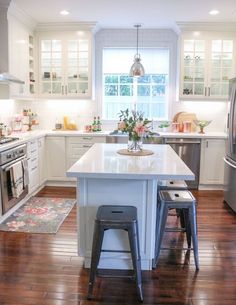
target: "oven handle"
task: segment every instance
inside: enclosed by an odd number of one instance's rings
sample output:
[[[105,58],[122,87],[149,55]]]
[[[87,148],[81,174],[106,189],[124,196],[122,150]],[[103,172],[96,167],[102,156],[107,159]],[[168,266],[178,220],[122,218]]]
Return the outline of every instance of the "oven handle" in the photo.
[[[25,159],[26,159],[26,155],[25,155],[21,157],[12,161],[11,162],[6,164],[2,166],[1,165],[1,170],[6,171],[8,171],[12,166],[14,164],[17,162],[21,161]]]

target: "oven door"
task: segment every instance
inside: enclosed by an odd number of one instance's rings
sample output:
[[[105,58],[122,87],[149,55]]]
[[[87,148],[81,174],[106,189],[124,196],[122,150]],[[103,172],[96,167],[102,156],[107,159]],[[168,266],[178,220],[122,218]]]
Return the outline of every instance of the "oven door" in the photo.
[[[1,206],[2,210],[2,214],[4,214],[5,213],[19,202],[28,194],[28,168],[26,156],[17,159],[13,161],[3,165],[0,168],[0,174],[1,192],[1,196],[2,202]],[[11,169],[14,164],[19,161],[23,162],[23,173],[24,185],[23,190],[19,196],[18,197],[14,197],[13,195],[12,188]]]

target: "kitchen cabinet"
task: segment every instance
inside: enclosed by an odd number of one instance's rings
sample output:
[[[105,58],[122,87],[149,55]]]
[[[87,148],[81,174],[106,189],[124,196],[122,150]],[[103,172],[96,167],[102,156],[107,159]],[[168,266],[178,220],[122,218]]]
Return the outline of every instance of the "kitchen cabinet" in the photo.
[[[88,149],[95,143],[106,143],[106,137],[104,136],[89,136],[85,135],[87,136],[66,137],[67,157],[67,169],[69,169],[75,162],[79,160]]]
[[[203,100],[227,100],[228,98],[229,79],[235,75],[235,40],[234,36],[229,34],[216,32],[194,32],[186,31],[181,36],[181,62],[180,85],[180,99]]]
[[[30,141],[27,143],[27,158],[28,162],[29,178],[29,193],[31,193],[35,191],[38,187],[39,185],[39,164],[38,145],[38,141],[39,140],[35,139]]]
[[[32,44],[30,47],[29,40],[31,36],[33,37],[30,31],[26,26],[21,23],[14,17],[10,15],[8,18],[8,30],[9,52],[9,73],[12,75],[25,82],[24,84],[11,83],[10,88],[10,97],[23,98],[27,98],[32,97],[32,93],[34,93],[34,91],[30,85],[30,75],[32,74],[33,64],[33,55]],[[31,38],[31,43],[33,39]]]
[[[92,45],[92,34],[90,31],[64,32],[54,31],[56,32],[42,32],[38,33],[39,57],[39,96],[47,98],[91,98],[92,94],[91,81],[92,77],[91,73],[92,55],[91,49]]]
[[[223,186],[224,180],[224,165],[223,158],[225,155],[225,151],[226,143],[224,139],[202,139],[201,148],[200,174],[200,184],[206,185],[213,184],[217,185],[222,184]]]
[[[39,175],[39,184],[40,186],[45,183],[46,178],[46,174],[47,162],[46,158],[45,143],[45,137],[42,137],[38,139],[38,157]]]
[[[47,180],[66,180],[66,162],[65,141],[65,137],[61,136],[50,136],[46,138],[47,162]]]

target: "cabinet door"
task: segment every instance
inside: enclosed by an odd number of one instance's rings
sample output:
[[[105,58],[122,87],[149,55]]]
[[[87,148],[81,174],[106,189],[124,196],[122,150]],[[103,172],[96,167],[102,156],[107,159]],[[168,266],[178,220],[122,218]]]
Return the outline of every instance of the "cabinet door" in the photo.
[[[90,44],[91,40],[87,34],[80,37],[74,37],[69,38],[66,42],[66,56],[65,79],[66,85],[65,83],[66,94],[69,96],[77,96],[86,97],[91,96],[91,53],[90,48],[91,50]]]
[[[200,184],[223,184],[224,182],[224,165],[223,158],[225,154],[225,140],[221,139],[212,139],[208,140],[202,140],[201,154],[200,175]]]
[[[45,138],[43,137],[39,139],[38,140],[38,155],[39,163],[38,161],[39,167],[39,184],[42,185],[45,181],[46,179],[46,175],[45,171],[47,167],[46,161],[45,146]]]
[[[29,191],[30,193],[34,191],[38,188],[39,184],[39,167],[38,148],[38,141],[36,140],[32,140],[27,143],[27,154],[28,160],[29,180]]]
[[[213,98],[227,98],[229,89],[229,80],[234,76],[233,73],[234,60],[233,59],[233,39],[217,39],[215,40],[211,40],[211,57],[209,61],[209,86],[208,84],[209,92],[209,96]]]
[[[65,88],[64,87],[63,71],[62,62],[62,55],[63,51],[62,46],[62,39],[55,39],[45,38],[40,41],[40,60],[39,79],[40,87],[39,85],[40,95],[43,96],[56,97],[60,97],[64,92]]]
[[[20,97],[29,96],[29,54],[28,39],[29,33],[27,29],[17,20],[13,17],[11,15],[8,19],[9,35],[9,71],[12,75],[25,82],[25,84],[19,84],[11,83],[10,87],[10,91],[11,97]]]
[[[61,136],[57,137],[47,137],[46,139],[47,157],[47,161],[48,179],[51,180],[65,180],[66,176],[66,164],[65,157],[66,159],[65,152],[65,137],[59,137]]]
[[[182,64],[181,95],[191,97],[204,97],[206,93],[205,91],[206,83],[206,41],[202,39],[183,39],[182,54],[183,52],[182,59]]]

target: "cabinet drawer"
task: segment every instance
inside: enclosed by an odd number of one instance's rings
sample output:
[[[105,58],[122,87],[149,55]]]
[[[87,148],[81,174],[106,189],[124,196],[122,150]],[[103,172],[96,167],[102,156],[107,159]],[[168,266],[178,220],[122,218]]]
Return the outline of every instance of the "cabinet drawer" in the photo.
[[[38,154],[38,144],[37,140],[32,140],[34,141],[29,141],[27,144],[27,154],[28,158],[31,158],[33,156],[37,156]]]
[[[69,146],[71,144],[83,143],[81,144],[91,143],[89,144],[94,143],[105,143],[106,141],[106,137],[102,136],[95,136],[91,135],[90,137],[90,135],[88,136],[71,137],[68,137],[68,142]]]
[[[38,157],[36,156],[34,156],[29,159],[28,160],[28,166],[29,170],[34,170],[32,169],[38,168]]]
[[[68,156],[69,158],[73,158],[75,159],[81,156],[93,146],[93,143],[87,143],[81,144],[83,143],[71,143],[68,148]]]

